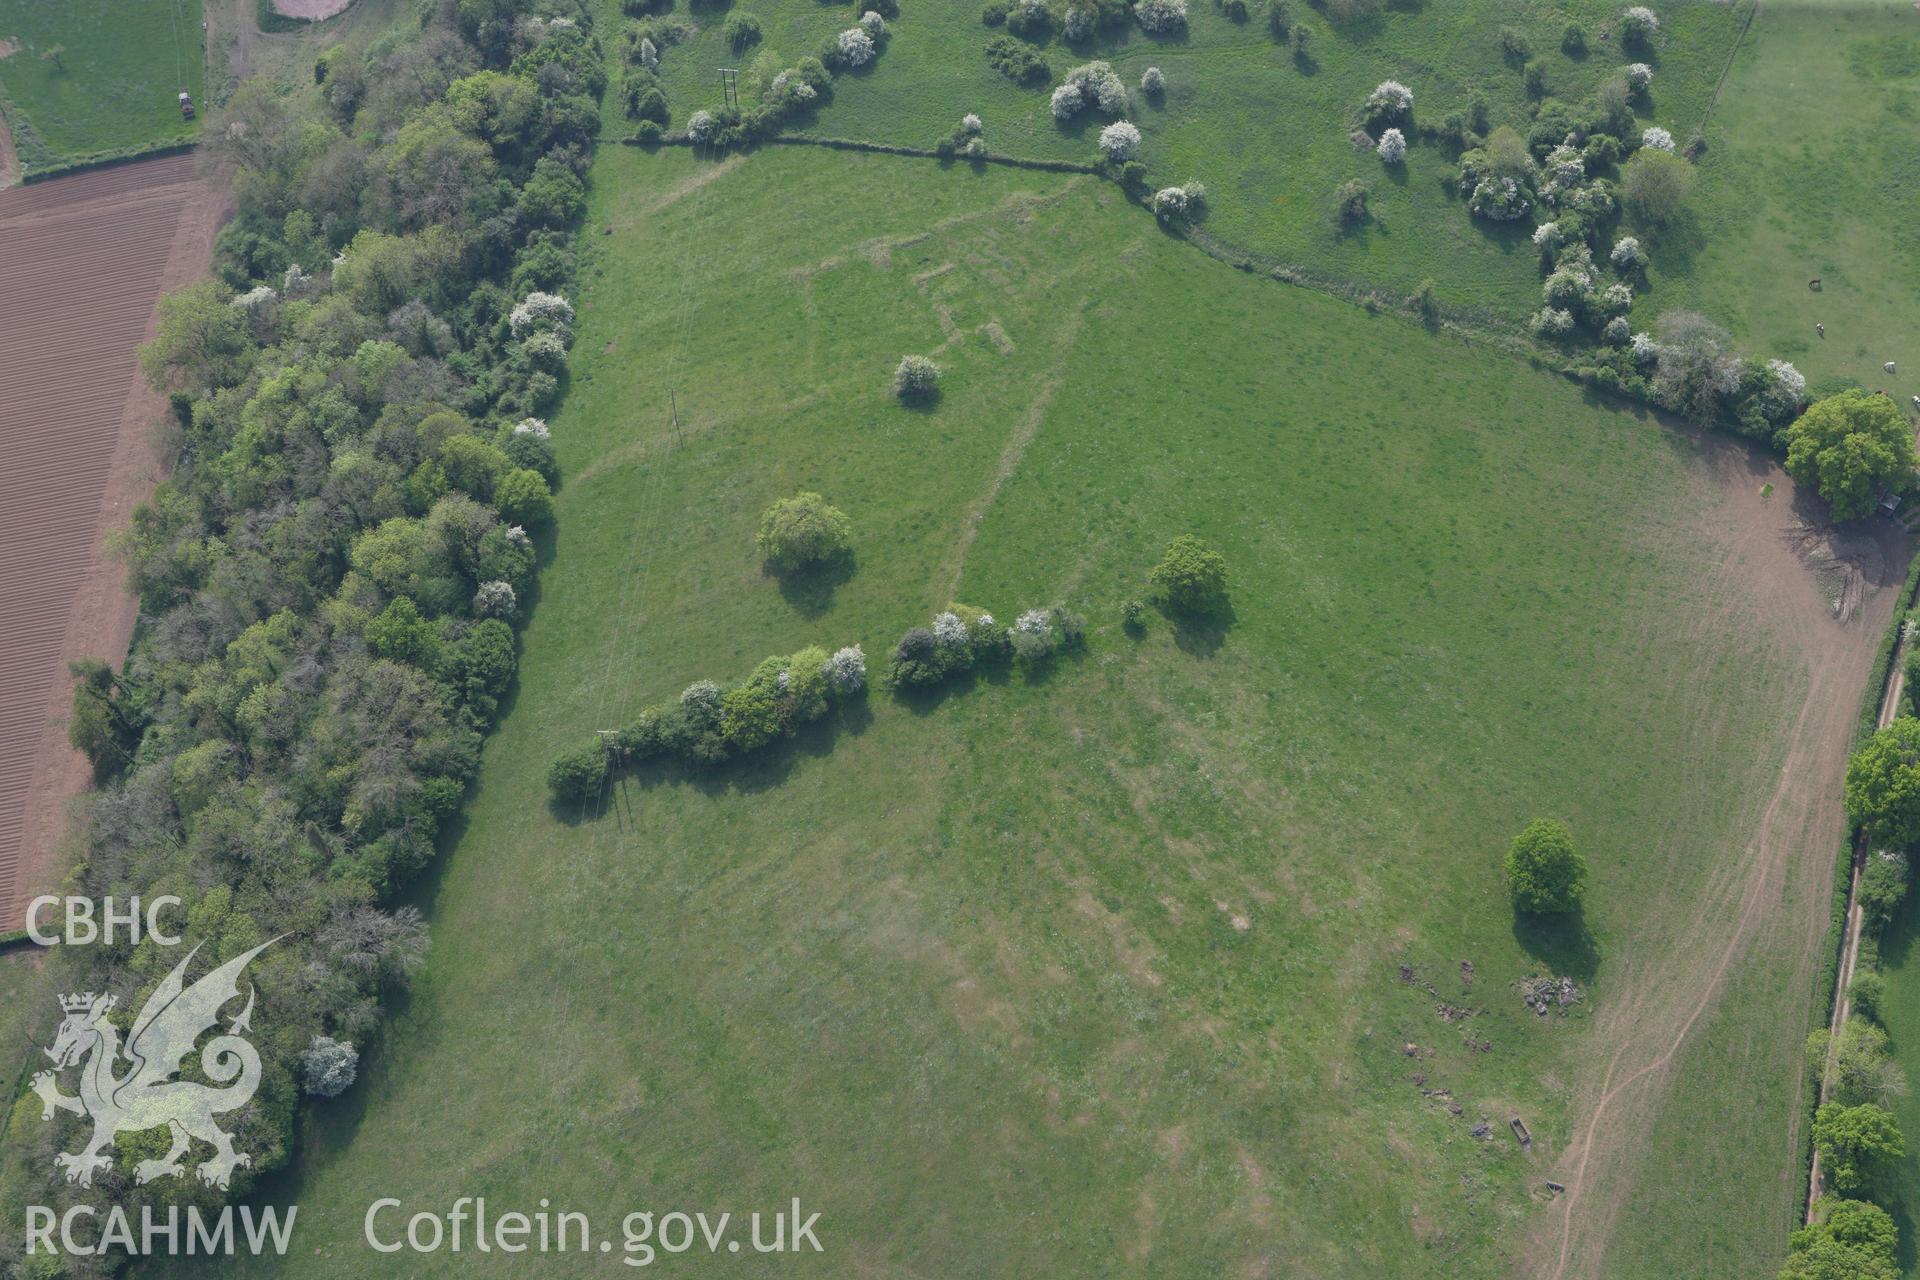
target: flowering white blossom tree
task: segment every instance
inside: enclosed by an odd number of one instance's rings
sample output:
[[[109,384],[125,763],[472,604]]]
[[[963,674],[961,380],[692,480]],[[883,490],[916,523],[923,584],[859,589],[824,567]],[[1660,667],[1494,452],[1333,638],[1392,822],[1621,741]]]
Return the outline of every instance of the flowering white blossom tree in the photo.
[[[1617,282],[1608,286],[1600,294],[1600,302],[1604,311],[1617,317],[1630,310],[1633,300],[1633,291],[1631,286],[1623,282]]]
[[[694,142],[703,144],[709,141],[717,134],[719,127],[718,117],[710,111],[700,110],[693,113],[688,122],[688,135]]]
[[[1771,359],[1766,362],[1771,382],[1762,394],[1763,408],[1771,421],[1784,422],[1796,416],[1807,404],[1807,379],[1791,363],[1778,359]]]
[[[358,1052],[353,1045],[316,1034],[302,1059],[302,1074],[306,1091],[315,1096],[330,1098],[338,1096],[351,1086],[357,1075]]]
[[[1186,25],[1188,17],[1186,0],[1137,0],[1134,6],[1134,13],[1142,29],[1153,34],[1164,34],[1179,30]]]
[[[1650,364],[1658,358],[1660,351],[1659,344],[1652,336],[1644,332],[1635,332],[1631,338],[1631,351],[1633,359],[1639,364]]]
[[[1532,329],[1537,335],[1553,337],[1564,336],[1574,329],[1574,319],[1569,311],[1561,308],[1545,307],[1532,317],[1530,323]]]
[[[1165,86],[1165,79],[1161,69],[1156,66],[1150,66],[1144,71],[1139,85],[1143,91],[1150,94],[1158,94],[1164,92]]]
[[[1642,146],[1666,152],[1673,152],[1675,148],[1674,138],[1668,130],[1658,126],[1649,126],[1642,132]]]
[[[1398,127],[1386,129],[1379,139],[1377,149],[1380,159],[1388,165],[1398,164],[1404,159],[1407,149],[1407,144],[1403,133]]]
[[[657,69],[660,60],[658,50],[650,38],[642,37],[638,47],[638,60],[642,66],[650,70]]]
[[[1153,210],[1160,219],[1170,221],[1184,217],[1189,211],[1191,203],[1188,193],[1183,187],[1171,186],[1158,190],[1153,197]]]
[[[961,124],[963,131],[972,135],[979,135],[983,129],[983,122],[981,117],[974,113],[969,113],[963,117]]]
[[[1011,638],[1016,655],[1029,662],[1044,660],[1058,647],[1059,635],[1056,625],[1057,610],[1047,608],[1036,608],[1025,611],[1018,616],[1012,630]]]
[[[1121,120],[1106,126],[1099,135],[1099,146],[1109,159],[1116,161],[1126,161],[1134,156],[1141,142],[1140,130],[1130,121]]]
[[[859,645],[840,648],[828,659],[823,671],[834,693],[843,695],[855,693],[864,688],[866,681],[866,669],[863,651]]]
[[[876,11],[868,10],[862,14],[859,20],[859,25],[868,35],[876,40],[885,35],[888,29],[884,17]]]
[[[548,425],[543,419],[529,416],[516,423],[512,429],[512,435],[530,435],[542,440],[549,440],[552,436]]]
[[[508,544],[519,549],[525,549],[531,546],[531,540],[523,526],[517,525],[507,526],[505,533]]]
[[[1630,91],[1636,95],[1644,94],[1650,86],[1655,74],[1651,66],[1645,63],[1633,63],[1626,68],[1625,79]]]
[[[566,298],[560,295],[535,290],[528,294],[509,314],[510,330],[516,338],[534,330],[565,330],[574,320],[574,310]]]
[[[1617,347],[1626,345],[1631,340],[1631,327],[1625,316],[1617,316],[1608,321],[1603,331],[1604,340],[1609,344]]]
[[[1779,359],[1769,359],[1766,365],[1779,388],[1792,399],[1804,402],[1806,397],[1807,380],[1793,364]]]
[[[232,305],[242,310],[253,311],[267,304],[278,300],[279,294],[269,286],[262,284],[244,293],[236,295],[231,301]]]
[[[1497,221],[1515,220],[1526,215],[1531,210],[1531,201],[1528,197],[1527,189],[1512,177],[1489,177],[1477,183],[1469,199],[1469,209],[1474,215]]]
[[[1610,254],[1610,260],[1616,268],[1623,270],[1632,270],[1643,266],[1646,260],[1641,244],[1634,236],[1622,236],[1615,242]]]
[[[1574,265],[1562,265],[1549,275],[1543,285],[1544,300],[1552,307],[1569,307],[1584,300],[1592,288],[1592,277]]]
[[[1621,26],[1623,41],[1631,43],[1643,43],[1651,39],[1658,29],[1659,22],[1656,14],[1647,6],[1631,6],[1621,14]]]
[[[1408,87],[1395,80],[1387,80],[1380,83],[1369,95],[1364,104],[1364,112],[1369,120],[1385,122],[1404,121],[1411,113],[1415,97]]]
[[[969,639],[967,627],[957,614],[947,611],[935,615],[932,620],[932,630],[937,643],[944,649],[958,651],[968,649]]]
[[[1532,235],[1532,244],[1548,252],[1558,248],[1561,242],[1559,225],[1555,220],[1538,224]]]
[[[927,396],[935,389],[940,371],[937,365],[928,357],[921,355],[905,355],[895,370],[894,392],[901,400]]]
[[[680,697],[680,705],[694,724],[710,724],[718,719],[721,708],[721,692],[718,685],[712,680],[700,680],[686,687]]]
[[[1064,122],[1085,107],[1092,106],[1109,115],[1120,115],[1126,110],[1127,97],[1124,85],[1108,63],[1097,61],[1074,68],[1069,72],[1062,86],[1055,90],[1049,105],[1055,118]]]
[[[1092,11],[1086,7],[1076,6],[1067,10],[1062,23],[1062,36],[1068,42],[1078,42],[1086,39],[1092,35],[1094,24]]]
[[[473,599],[474,612],[483,617],[504,617],[512,614],[516,606],[516,595],[511,584],[501,579],[481,583]]]
[[[291,295],[300,291],[309,283],[312,277],[301,269],[298,263],[292,263],[288,268],[283,277],[283,290],[286,294]]]
[[[872,37],[864,28],[854,27],[841,32],[837,38],[837,48],[842,59],[849,68],[857,68],[871,61],[877,51]]]

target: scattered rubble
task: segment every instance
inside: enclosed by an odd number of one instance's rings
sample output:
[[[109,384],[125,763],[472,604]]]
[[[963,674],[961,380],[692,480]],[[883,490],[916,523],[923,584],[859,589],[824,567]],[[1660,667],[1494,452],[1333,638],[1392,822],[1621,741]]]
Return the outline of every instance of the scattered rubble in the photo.
[[[1523,1149],[1530,1150],[1532,1141],[1531,1134],[1523,1120],[1519,1116],[1515,1116],[1510,1119],[1510,1126]]]
[[[1526,979],[1521,985],[1522,998],[1527,1007],[1542,1017],[1558,1009],[1563,1009],[1578,1002],[1583,994],[1570,977],[1555,977],[1551,975]]]
[[[1461,960],[1460,966],[1462,984],[1470,987],[1474,981],[1475,971],[1471,960]]]
[[[1490,1140],[1492,1135],[1492,1125],[1484,1118],[1470,1129],[1470,1133],[1475,1138],[1483,1140]]]

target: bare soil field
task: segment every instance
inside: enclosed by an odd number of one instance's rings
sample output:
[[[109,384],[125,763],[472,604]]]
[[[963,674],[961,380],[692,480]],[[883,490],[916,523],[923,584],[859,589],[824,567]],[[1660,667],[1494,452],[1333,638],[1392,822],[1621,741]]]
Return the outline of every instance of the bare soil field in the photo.
[[[121,570],[103,555],[103,535],[123,522],[152,479],[151,429],[166,407],[139,377],[135,347],[150,334],[156,296],[203,273],[225,199],[199,180],[191,154],[125,164],[0,193],[0,432],[7,462],[0,479],[0,599],[7,601],[7,624],[0,638],[0,918],[13,928],[25,898],[58,878],[50,856],[62,832],[64,801],[87,785],[87,763],[64,740],[69,660],[90,655],[119,663],[129,639],[136,603],[123,592]]]
[[[313,21],[323,20],[344,11],[353,0],[273,0],[274,11],[286,16]]]

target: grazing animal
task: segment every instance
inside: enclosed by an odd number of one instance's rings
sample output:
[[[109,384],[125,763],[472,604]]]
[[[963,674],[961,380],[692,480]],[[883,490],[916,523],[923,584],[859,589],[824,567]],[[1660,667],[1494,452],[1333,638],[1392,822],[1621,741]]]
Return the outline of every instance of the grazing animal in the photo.
[[[1820,337],[1824,338],[1825,331],[1824,324],[1816,322],[1816,328],[1817,332]]]
[[[1822,279],[1817,277],[1810,280],[1808,286],[1811,291],[1822,291]]]
[[[1894,374],[1896,370],[1895,362],[1890,361],[1883,363],[1883,370],[1890,374]]]

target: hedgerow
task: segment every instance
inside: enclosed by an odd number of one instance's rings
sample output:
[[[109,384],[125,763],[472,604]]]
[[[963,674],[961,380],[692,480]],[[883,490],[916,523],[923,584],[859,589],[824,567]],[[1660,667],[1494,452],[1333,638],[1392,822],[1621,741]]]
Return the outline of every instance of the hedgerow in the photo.
[[[693,768],[710,768],[762,749],[826,715],[836,701],[858,697],[866,686],[865,659],[857,645],[828,654],[817,646],[763,660],[745,680],[724,686],[707,679],[692,684],[676,699],[647,707],[625,728],[562,752],[549,766],[548,785],[555,805],[590,808],[612,776],[650,762],[674,760]]]

